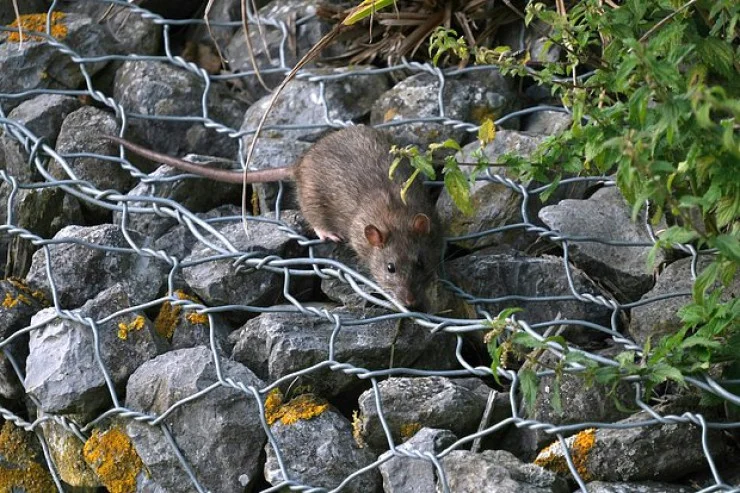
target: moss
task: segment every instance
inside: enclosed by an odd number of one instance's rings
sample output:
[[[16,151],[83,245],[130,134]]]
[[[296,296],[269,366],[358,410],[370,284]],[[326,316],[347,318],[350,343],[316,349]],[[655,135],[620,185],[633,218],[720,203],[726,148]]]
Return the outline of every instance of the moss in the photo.
[[[592,475],[587,468],[587,463],[588,457],[596,441],[595,428],[588,428],[565,440],[568,446],[575,466],[578,473],[584,481],[591,481]],[[565,475],[569,474],[569,470],[560,441],[555,441],[540,452],[534,462],[535,464],[558,474]]]
[[[127,493],[136,491],[136,479],[143,467],[143,462],[136,452],[128,436],[120,428],[114,427],[104,432],[94,431],[92,435],[84,445],[83,452],[86,461],[99,477],[102,484],[112,493]]]
[[[146,319],[140,315],[136,317],[135,316],[134,320],[127,324],[122,322],[118,324],[118,337],[122,340],[127,340],[129,332],[136,330],[141,330],[145,327]]]
[[[41,41],[45,38],[38,36],[29,35],[27,31],[46,32],[47,13],[40,13],[36,14],[30,14],[22,15],[7,27],[18,29],[19,25],[23,31],[23,36],[22,41]],[[64,22],[65,14],[61,12],[53,12],[51,16],[51,23],[50,30],[51,36],[59,40],[64,39],[68,32],[68,28]],[[6,39],[9,42],[17,43],[21,42],[21,34],[18,32],[11,32]]]
[[[265,416],[268,424],[271,425],[278,420],[285,425],[293,424],[301,420],[308,420],[321,414],[328,409],[328,403],[312,394],[302,394],[298,396],[286,403],[283,403],[283,395],[277,388],[268,394],[265,403]]]
[[[400,432],[402,440],[405,441],[409,439],[415,435],[422,427],[421,423],[415,422],[411,423],[405,423],[400,426]]]
[[[22,491],[26,493],[43,493],[56,490],[54,483],[48,470],[40,464],[34,460],[36,455],[28,440],[30,435],[15,426],[7,420],[0,431],[0,479],[0,493],[10,493],[16,491]]]
[[[176,329],[182,310],[181,306],[174,306],[169,302],[165,302],[155,320],[155,331],[162,337],[170,341]],[[193,324],[207,325],[208,321],[207,315],[192,312],[184,317],[187,321]],[[181,290],[177,290],[174,294],[181,300],[189,300],[199,304],[203,303],[199,298],[187,294]]]

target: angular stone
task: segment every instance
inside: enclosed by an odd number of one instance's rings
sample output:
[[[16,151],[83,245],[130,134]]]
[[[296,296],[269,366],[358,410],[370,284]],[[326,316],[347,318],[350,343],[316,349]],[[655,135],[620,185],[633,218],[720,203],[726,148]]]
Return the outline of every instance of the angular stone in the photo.
[[[557,318],[589,321],[609,328],[611,324],[611,310],[603,305],[579,300],[572,296],[562,259],[549,256],[531,257],[521,254],[498,254],[491,250],[483,250],[477,253],[465,256],[447,263],[444,269],[453,274],[457,284],[467,293],[485,301],[478,305],[494,315],[506,308],[518,307],[524,310],[516,314],[517,318],[531,324],[553,320]],[[574,286],[578,293],[604,296],[603,292],[578,269],[570,265]],[[602,333],[582,326],[569,326],[562,335],[576,342],[584,342],[605,337]],[[512,296],[536,299],[504,299],[500,301],[487,301]],[[565,299],[547,300],[550,297],[569,297]]]
[[[192,469],[197,480],[205,490],[227,493],[243,493],[245,488],[249,489],[256,478],[260,465],[259,459],[266,437],[259,418],[258,408],[251,393],[246,394],[231,387],[219,386],[194,399],[171,410],[165,422],[184,459]],[[170,351],[142,365],[129,379],[126,395],[126,406],[132,410],[158,416],[170,410],[171,406],[207,388],[218,381],[212,353],[204,346]],[[180,462],[160,427],[137,421],[128,421],[127,432],[144,464],[157,484],[167,492],[192,492],[194,488],[182,469]],[[221,358],[219,362],[223,377],[247,386],[263,387],[263,383],[246,367],[238,363]]]
[[[76,89],[85,81],[78,64],[67,54],[52,46],[44,40],[27,37],[23,40],[23,46],[20,50],[18,41],[9,41],[18,35],[7,32],[0,33],[0,74],[0,93],[12,94],[41,89]],[[114,42],[107,29],[86,16],[56,12],[52,22],[52,34],[82,57],[96,57],[111,54],[114,50]],[[29,95],[21,97],[2,99],[3,108],[7,111],[33,96]],[[99,61],[85,63],[86,72],[92,76],[102,69],[107,62]],[[46,15],[42,14],[35,20],[41,25],[45,25]]]
[[[446,429],[461,437],[475,432],[486,405],[486,397],[448,378],[436,377],[400,378],[393,377],[378,383],[383,413],[395,443],[399,443],[418,429],[425,427]],[[385,450],[389,444],[378,417],[378,411],[375,404],[375,394],[372,389],[363,393],[359,398],[360,420],[359,434],[362,440],[372,448],[378,450]]]
[[[76,435],[55,421],[47,420],[41,424],[42,430],[57,471],[62,481],[76,488],[98,488],[101,484],[96,474],[87,465],[83,456],[83,449],[85,442],[81,441]],[[65,418],[74,423],[85,423],[85,417],[80,415],[65,415]]]
[[[100,363],[95,356],[95,340],[91,326],[65,319],[57,318],[54,310],[50,308],[40,312],[31,319],[32,325],[50,320],[47,326],[31,331],[26,369],[25,387],[27,392],[36,398],[45,412],[56,413],[92,413],[111,403],[110,391],[122,391],[129,376],[142,364],[163,350],[163,346],[154,332],[153,325],[142,312],[136,311],[119,316],[103,324],[97,325],[97,341],[100,352]],[[119,284],[104,291],[80,309],[80,316],[94,321],[102,319],[117,311],[131,307],[130,300]],[[116,389],[109,389],[100,366],[102,362]]]
[[[3,480],[2,486],[7,492],[22,493],[51,492],[57,490],[51,476],[37,437],[33,434],[15,426],[11,421],[5,421],[0,432],[0,476]]]
[[[652,481],[636,482],[615,482],[594,481],[587,483],[589,493],[692,493],[694,489],[685,486]]]
[[[108,287],[121,283],[132,304],[137,305],[155,298],[166,280],[166,266],[163,261],[147,256],[107,250],[99,247],[120,248],[131,248],[118,226],[107,224],[89,227],[67,226],[53,237],[59,242],[48,246],[52,274],[54,278],[54,285],[61,307],[72,308],[78,307]],[[34,254],[31,268],[26,279],[29,285],[39,287],[50,293],[51,286],[46,271],[46,259],[43,248]],[[135,232],[127,232],[136,245],[142,246],[144,240]],[[88,246],[83,243],[88,243],[95,247]]]
[[[348,420],[334,409],[316,400],[312,417],[276,420],[271,426],[271,431],[279,449],[290,479],[310,486],[331,489],[343,484],[342,491],[354,493],[379,493],[381,481],[376,468],[364,473],[344,484],[345,479],[351,474],[373,462],[376,457],[367,449],[358,447],[352,436],[352,426]],[[277,485],[285,479],[279,467],[273,445],[269,443],[266,447],[267,458],[264,468],[265,479],[272,485]],[[284,406],[306,409],[312,404],[307,402],[310,394],[303,394]]]
[[[513,455],[508,452],[500,450],[487,450],[477,454],[469,451],[458,450],[452,452],[443,458],[441,462],[450,491],[459,492],[514,493],[526,492],[531,493],[567,493],[571,491],[565,480],[538,466],[520,461]],[[441,491],[441,484],[438,479],[437,491]]]
[[[397,448],[398,455],[381,464],[379,468],[383,478],[383,492],[388,493],[418,493],[434,491],[437,479],[436,470],[432,462],[414,458],[418,454],[425,454],[430,453],[436,455],[448,447],[458,439],[452,432],[447,430],[427,428],[423,428],[412,437]],[[381,460],[393,453],[389,451],[382,455]],[[408,453],[410,457],[403,454]]]
[[[337,80],[326,80],[323,97],[328,108],[328,117],[330,121],[346,122],[359,120],[370,112],[379,97],[389,86],[386,74],[370,74],[350,75],[368,67],[356,66],[351,68],[316,69],[311,72],[315,75],[327,75],[348,74],[344,78]],[[265,124],[268,135],[270,125],[305,125],[309,128],[290,130],[281,129],[277,131],[279,136],[293,140],[314,141],[326,132],[327,128],[310,128],[321,122],[327,123],[325,113],[326,109],[322,103],[320,83],[301,79],[295,79],[288,83],[271,109]],[[253,131],[267,108],[271,97],[268,95],[255,102],[246,112],[240,130],[247,132]],[[253,136],[249,134],[244,137],[245,149],[250,145]]]
[[[335,324],[323,318],[297,313],[265,313],[247,322],[240,330],[231,333],[230,340],[234,345],[233,359],[250,367],[262,378],[268,382],[272,382],[287,375],[326,361]],[[455,338],[445,333],[430,334],[429,330],[412,323],[402,323],[394,319],[380,321],[372,323],[361,323],[363,319],[383,314],[378,310],[367,310],[363,312],[351,312],[344,309],[329,310],[343,320],[352,321],[353,325],[343,325],[334,338],[334,358],[338,362],[370,370],[380,370],[392,367],[415,367],[415,362],[428,352],[435,352],[439,363],[436,368],[449,368],[452,363],[441,355],[454,355]],[[336,396],[362,386],[362,381],[351,375],[325,368],[311,373],[307,378],[316,393],[327,396]]]
[[[532,113],[527,117],[523,125],[522,130],[529,133],[540,134],[547,136],[552,136],[560,134],[572,126],[572,117],[567,113],[556,111],[546,110],[548,111],[540,111]]]
[[[629,208],[618,189],[612,187],[599,190],[588,200],[563,200],[559,204],[546,207],[539,212],[539,217],[548,227],[567,236],[597,238],[602,240],[632,243],[653,244],[644,224],[644,219],[638,218],[636,223],[631,220]],[[570,261],[606,286],[619,299],[626,302],[637,300],[653,286],[653,275],[648,269],[647,261],[651,246],[632,246],[612,245],[590,241],[569,240]],[[655,262],[658,266],[664,259],[663,253],[658,251]]]
[[[510,112],[517,107],[517,100],[509,82],[497,71],[487,70],[467,73],[458,77],[446,79],[444,88],[443,99],[446,118],[468,122],[480,123],[485,119],[496,119]],[[371,124],[391,123],[398,120],[440,117],[440,111],[438,99],[439,79],[431,74],[421,73],[404,79],[382,95],[372,107]],[[410,123],[387,127],[395,142],[401,146],[410,144],[419,145],[424,151],[429,143],[442,142],[451,138],[462,144],[466,143],[468,132],[440,123]],[[510,120],[506,125],[514,123]]]

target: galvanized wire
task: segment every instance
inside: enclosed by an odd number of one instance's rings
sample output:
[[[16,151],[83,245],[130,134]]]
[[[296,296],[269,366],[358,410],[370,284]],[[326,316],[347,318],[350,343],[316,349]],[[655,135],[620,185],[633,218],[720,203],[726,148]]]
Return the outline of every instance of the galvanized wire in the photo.
[[[56,487],[62,492],[62,484],[39,425],[48,421],[64,428],[84,442],[93,429],[112,417],[158,426],[182,466],[183,480],[191,482],[197,491],[205,491],[164,420],[178,408],[217,389],[227,387],[256,402],[260,420],[285,481],[264,491],[277,491],[287,486],[294,491],[328,491],[293,479],[266,420],[263,401],[268,391],[325,368],[369,381],[391,455],[354,472],[342,484],[396,456],[428,461],[435,469],[445,491],[449,490],[441,460],[452,451],[469,446],[474,440],[511,426],[543,431],[567,449],[564,437],[588,428],[619,429],[675,423],[702,428],[701,443],[714,483],[702,491],[740,491],[722,480],[707,442],[707,430],[739,428],[740,423],[714,422],[699,414],[661,415],[641,398],[641,382],[636,376],[624,379],[635,388],[635,403],[652,418],[630,423],[588,422],[560,425],[529,419],[522,414],[518,373],[499,368],[498,377],[510,385],[511,418],[483,427],[477,432],[461,438],[438,455],[398,449],[385,417],[378,381],[391,376],[491,376],[492,369],[467,362],[462,353],[463,336],[471,332],[489,330],[493,315],[484,311],[484,304],[568,300],[604,307],[612,312],[610,327],[583,320],[559,319],[532,324],[512,316],[505,333],[525,332],[546,345],[546,352],[562,360],[566,351],[577,353],[601,366],[620,366],[615,360],[570,345],[567,349],[553,340],[544,341],[547,328],[576,327],[606,334],[617,345],[641,356],[642,347],[620,333],[619,317],[631,309],[690,293],[680,292],[624,303],[599,295],[579,292],[574,283],[569,256],[572,245],[591,241],[623,248],[652,246],[652,242],[631,242],[563,234],[533,222],[526,209],[531,196],[546,189],[530,189],[510,178],[489,171],[477,179],[502,185],[520,196],[522,222],[446,240],[450,244],[513,230],[534,234],[562,247],[564,269],[570,294],[566,296],[528,296],[510,295],[484,299],[455,285],[443,274],[442,283],[455,295],[475,308],[476,317],[467,319],[411,312],[393,302],[365,292],[384,292],[370,279],[334,259],[322,258],[314,248],[320,242],[307,237],[281,220],[282,185],[276,202],[274,219],[248,217],[247,221],[265,221],[306,247],[308,252],[302,259],[239,251],[214,225],[243,219],[235,215],[205,221],[179,203],[167,198],[126,195],[124,190],[102,190],[76,176],[68,161],[77,157],[93,157],[110,161],[142,183],[167,182],[178,178],[153,178],[129,163],[122,150],[118,157],[84,153],[62,155],[22,123],[10,119],[2,107],[3,103],[42,94],[88,96],[114,112],[124,133],[131,119],[196,123],[237,140],[241,157],[245,155],[241,137],[252,134],[255,129],[237,130],[210,117],[208,109],[209,91],[213,82],[254,77],[254,71],[215,76],[172,52],[171,27],[203,24],[203,20],[170,20],[121,0],[99,1],[127,9],[163,28],[165,56],[130,54],[86,57],[46,33],[37,33],[48,45],[77,63],[84,80],[84,90],[37,90],[0,94],[0,125],[6,136],[19,142],[44,181],[22,183],[6,171],[0,171],[0,177],[9,189],[6,224],[0,226],[0,233],[6,242],[15,237],[26,239],[43,252],[55,316],[19,331],[0,342],[21,383],[24,379],[22,368],[9,351],[10,343],[56,319],[68,320],[88,327],[93,335],[95,358],[109,391],[112,407],[82,426],[65,417],[40,412],[37,419],[30,423],[10,410],[0,407],[0,415],[20,428],[37,433]],[[160,415],[149,415],[128,409],[118,399],[109,369],[100,354],[98,327],[118,316],[159,306],[166,302],[209,317],[210,345],[218,380],[206,388],[175,403]],[[296,312],[328,321],[334,328],[327,347],[327,360],[292,373],[259,389],[224,376],[218,355],[213,315],[234,309],[251,313]],[[62,305],[55,282],[50,245],[75,244],[114,255],[131,254],[158,259],[169,267],[167,295],[94,320]],[[443,371],[397,368],[373,371],[337,360],[336,338],[344,327],[377,322],[410,319],[432,332],[444,331],[457,337],[455,354],[461,369]],[[144,115],[130,112],[111,97],[95,89],[87,65],[96,61],[161,61],[196,75],[204,84],[199,114],[172,116]],[[13,199],[20,190],[38,190],[54,187],[88,204],[121,213],[120,224],[128,247],[97,245],[70,238],[48,239],[19,226]],[[239,305],[211,307],[175,296],[175,277],[186,267],[230,258],[243,268],[267,270],[283,277],[283,294],[293,309]],[[465,73],[496,68],[484,66],[445,70],[423,63],[403,61],[397,65],[338,74],[315,74],[307,70],[299,72],[296,78],[317,85],[322,119],[307,125],[270,125],[263,130],[303,130],[341,127],[350,123],[329,118],[331,105],[325,93],[325,83],[362,75],[401,72],[430,74],[438,79],[438,115],[386,122],[385,127],[416,123],[435,123],[476,133],[478,125],[448,118],[442,91],[447,80]],[[359,320],[302,303],[289,293],[291,278],[317,276],[345,280],[362,297],[392,312]],[[192,262],[137,244],[127,232],[131,214],[152,214],[173,219],[214,252],[210,255]],[[726,388],[731,382],[720,382],[707,376],[686,378],[687,384],[739,405],[740,397]],[[279,65],[262,72],[287,74],[290,70],[285,57],[289,28],[281,19],[259,17],[262,27],[280,30]],[[512,112],[499,118],[496,123],[540,111],[568,112],[567,108],[543,105]],[[613,187],[611,176],[563,179],[562,184],[599,182]],[[68,179],[55,179],[46,168],[48,158],[62,167]],[[693,257],[692,274],[695,278],[699,252],[687,245],[675,246]],[[568,454],[567,466],[581,488],[587,488]],[[580,363],[568,363],[563,371],[576,374],[586,369]],[[241,22],[211,22],[212,27],[239,27]],[[651,239],[657,241],[649,223],[643,225]],[[250,10],[248,20],[255,27],[258,20]],[[554,375],[553,370],[540,370],[538,376]],[[310,16],[297,20],[299,24],[312,20]],[[28,395],[40,411],[40,403]],[[49,14],[58,7],[53,1]]]

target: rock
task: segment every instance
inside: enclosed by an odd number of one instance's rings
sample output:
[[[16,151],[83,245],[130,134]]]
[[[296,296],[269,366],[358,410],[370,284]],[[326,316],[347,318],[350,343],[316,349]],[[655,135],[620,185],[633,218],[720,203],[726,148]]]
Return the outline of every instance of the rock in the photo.
[[[14,217],[14,221],[18,227],[26,229],[43,238],[51,238],[62,228],[71,224],[79,224],[84,222],[82,213],[78,200],[58,188],[41,188],[37,189],[20,189],[16,195],[14,202],[17,212]],[[38,248],[26,239],[19,236],[13,236],[10,242],[8,260],[6,267],[6,272],[9,276],[21,278],[26,276],[31,266],[33,255]]]
[[[131,248],[119,227],[110,223],[91,227],[69,226],[64,228],[53,237],[59,242],[48,245],[51,269],[55,288],[61,306],[68,308],[78,307],[105,289],[120,282],[133,306],[155,299],[164,283],[167,267],[161,260],[131,252],[107,251],[106,248]],[[43,248],[34,254],[30,271],[26,278],[28,283],[50,292],[51,286],[46,273],[46,259]],[[136,232],[130,231],[128,235],[136,245],[142,245],[143,240]]]
[[[130,439],[119,425],[115,425],[106,430],[94,429],[92,434],[84,445],[84,459],[100,479],[101,483],[110,491],[139,491],[147,491],[142,488],[147,482],[148,472],[144,469],[142,460],[137,454]]]
[[[434,491],[437,479],[436,470],[432,462],[418,459],[413,457],[422,454],[430,454],[437,455],[457,440],[456,436],[451,432],[447,430],[427,428],[422,428],[410,439],[396,448],[396,456],[378,466],[383,478],[383,492],[388,493],[420,493]],[[389,451],[382,455],[381,459],[393,454]]]
[[[226,386],[219,386],[190,401],[171,410],[164,421],[178,448],[204,490],[241,493],[255,481],[260,465],[259,459],[266,437],[260,422],[258,408],[252,395]],[[218,381],[212,353],[204,346],[170,351],[142,365],[129,379],[126,394],[126,408],[159,417],[177,403],[207,388]],[[129,421],[126,430],[137,452],[156,483],[167,492],[193,492],[193,486],[184,474],[179,460],[160,427],[137,421]],[[264,385],[249,369],[238,363],[221,358],[219,362],[223,377],[247,386],[260,388]]]
[[[461,437],[475,432],[486,405],[486,397],[465,387],[448,378],[435,376],[431,377],[407,378],[393,377],[378,383],[383,413],[395,443],[401,442],[423,427],[446,429]],[[378,413],[375,403],[375,394],[372,389],[363,393],[359,399],[360,418],[359,433],[362,440],[372,448],[378,450],[385,450],[389,444],[378,417]]]
[[[521,209],[522,195],[516,191],[500,183],[486,180],[477,180],[471,189],[471,198],[475,213],[469,217],[458,210],[446,189],[443,189],[437,202],[437,209],[445,229],[445,236],[462,236],[479,233],[492,229],[523,222]],[[496,133],[495,139],[481,150],[490,163],[498,162],[503,154],[510,153],[525,157],[533,153],[543,141],[545,137],[513,131],[501,130]],[[522,251],[536,239],[536,235],[527,233],[523,227],[454,243],[466,249],[477,249],[493,245],[509,245]],[[465,146],[456,157],[461,163],[475,163],[474,152],[480,149],[480,144],[476,141]],[[536,196],[530,196],[528,213],[534,218],[541,204]],[[504,167],[490,167],[491,173],[510,178],[511,172]],[[474,166],[464,166],[460,168],[469,176]],[[532,187],[525,185],[525,189]]]
[[[287,375],[326,361],[335,324],[325,319],[299,313],[264,313],[250,321],[229,337],[234,346],[233,359],[246,365],[267,382],[273,382]],[[403,323],[395,319],[363,323],[363,319],[384,314],[380,310],[350,311],[341,308],[329,311],[344,321],[341,329],[334,337],[334,357],[337,362],[369,370],[380,370],[392,367],[415,367],[415,361],[431,350],[437,357],[438,364],[435,368],[450,368],[454,353],[455,338],[445,333],[430,334],[429,330],[413,323]],[[358,388],[363,385],[361,380],[350,374],[326,368],[312,372],[306,376],[308,384],[320,395],[335,396]]]
[[[330,26],[315,15],[319,4],[314,0],[284,0],[279,2],[269,2],[259,10],[259,17],[264,21],[261,31],[257,29],[250,29],[250,37],[253,54],[264,81],[269,88],[275,88],[295,64],[330,30]],[[236,72],[247,72],[253,70],[243,29],[239,27],[224,50],[224,55],[231,69]],[[239,79],[251,100],[255,101],[268,93],[255,76]],[[320,53],[322,57],[337,55],[344,52],[342,41],[331,45]],[[316,66],[314,61],[306,67]],[[236,1],[220,3],[224,4],[240,2]],[[285,65],[281,67],[281,56]],[[236,18],[240,20],[240,10]],[[286,46],[294,42],[294,46]],[[301,23],[295,23],[299,18]]]
[[[675,481],[683,476],[707,467],[701,439],[702,429],[690,423],[634,424],[652,420],[653,415],[645,411],[641,411],[616,423],[620,428],[586,429],[568,439],[570,451],[579,474],[586,481],[598,480],[607,481],[637,481],[646,480]],[[539,453],[535,463],[560,474],[569,474],[560,444],[557,440]],[[674,415],[687,412],[692,406],[687,398],[680,402],[672,401],[667,405],[655,406],[654,410],[660,415]],[[712,456],[721,458],[725,449],[719,430],[709,429],[707,441]]]
[[[650,481],[638,482],[617,482],[613,483],[601,481],[592,481],[586,484],[590,493],[689,493],[696,490],[684,486],[666,483]]]
[[[27,0],[22,2],[17,2],[17,7],[21,15],[47,11],[50,3],[48,0]],[[16,19],[16,15],[13,3],[5,0],[0,6],[0,25],[4,25],[12,23]]]
[[[356,121],[369,114],[378,99],[389,86],[387,77],[383,73],[350,75],[354,72],[360,72],[368,67],[356,66],[351,68],[318,69],[312,70],[312,76],[327,76],[347,74],[343,79],[326,80],[323,99],[319,82],[314,82],[304,79],[295,79],[287,84],[270,112],[265,123],[265,134],[272,137],[282,137],[293,140],[314,141],[326,132],[326,128],[313,128],[319,123],[330,124],[326,120],[343,122]],[[244,137],[244,148],[247,149],[252,139],[252,133],[267,108],[271,97],[268,95],[255,102],[246,112],[240,130],[248,133]],[[310,127],[302,129],[269,129],[276,125],[304,125]]]
[[[46,420],[41,425],[43,433],[60,479],[71,486],[77,488],[98,488],[101,484],[97,475],[88,466],[83,457],[83,447],[85,443],[69,430],[52,420]],[[86,421],[85,416],[77,415],[65,415],[64,418],[72,422],[77,423]],[[39,417],[44,416],[41,412]]]
[[[568,113],[549,110],[533,112],[527,117],[523,124],[522,129],[525,133],[540,134],[547,136],[552,136],[560,134],[572,126],[572,117]]]
[[[332,300],[349,307],[355,307],[360,308],[366,306],[368,303],[361,295],[357,293],[349,283],[333,276],[329,276],[321,279],[321,290]],[[314,246],[314,255],[321,258],[328,258],[342,263],[348,267],[371,279],[372,277],[365,267],[358,264],[357,256],[351,248],[345,244],[331,243],[325,243]]]
[[[143,197],[164,198],[174,201],[191,212],[203,212],[228,203],[240,202],[242,187],[238,185],[228,184],[203,178],[193,178],[174,181],[148,182],[141,182],[130,190],[127,195],[133,198]],[[130,212],[126,223],[129,228],[139,232],[146,238],[159,239],[163,234],[177,223],[177,219],[169,215],[160,215],[152,213],[136,213]],[[186,160],[195,163],[214,163],[208,167],[227,168],[231,162],[223,159],[197,156],[186,156]],[[184,174],[168,166],[164,165],[148,175],[152,179],[164,179]],[[129,207],[140,207],[151,208],[155,203],[146,200],[128,202]],[[123,213],[116,211],[113,215],[113,222],[117,224],[121,222]],[[164,204],[156,204],[161,208]]]
[[[94,348],[96,343],[91,326],[63,318],[58,318],[54,309],[50,308],[41,311],[32,318],[31,324],[49,323],[41,328],[31,331],[26,369],[25,387],[27,392],[36,398],[45,412],[54,413],[79,413],[88,415],[110,404],[112,389],[108,389],[100,364],[104,366],[117,391],[122,391],[130,375],[141,365],[162,351],[163,346],[154,332],[153,324],[138,310],[115,317],[106,323],[97,325],[97,342],[100,352],[100,361],[96,360]],[[81,308],[79,314],[84,319],[100,320],[118,311],[132,307],[128,297],[119,284],[104,291]]]
[[[561,233],[565,236],[596,238],[607,241],[614,241],[632,243],[653,244],[644,224],[644,218],[638,218],[637,223],[631,221],[631,211],[617,188],[600,189],[589,200],[563,200],[559,204],[546,207],[539,211],[539,218],[550,228]],[[653,286],[653,275],[648,269],[647,261],[651,246],[634,246],[612,245],[589,241],[568,240],[569,258],[574,264],[604,285],[621,301],[628,302],[635,301]],[[660,250],[656,256],[655,265],[659,265],[664,259],[664,254]]]
[[[658,277],[652,290],[645,294],[641,299],[644,303],[632,309],[629,331],[634,340],[643,346],[650,336],[654,346],[664,336],[671,334],[679,330],[682,325],[678,312],[682,307],[691,302],[691,292],[693,284],[691,273],[691,258],[684,258],[670,264],[665,269]],[[722,299],[726,301],[740,296],[740,279],[736,276],[734,281],[725,291]],[[697,267],[697,275],[710,264],[710,259],[706,257],[700,257]],[[668,295],[673,296],[648,302],[650,299],[664,297]]]
[[[488,70],[471,72],[454,78],[446,78],[443,97],[445,118],[480,124],[485,119],[496,119],[516,109],[517,101],[509,82],[497,71]],[[383,94],[372,107],[371,122],[374,125],[402,120],[440,117],[440,111],[438,99],[439,79],[431,74],[422,73],[408,77]],[[450,138],[464,144],[469,135],[467,131],[438,123],[412,123],[387,127],[397,145],[414,144],[424,149],[431,143],[444,141]]]
[[[256,170],[289,166],[294,165],[303,154],[312,146],[308,143],[288,138],[269,138],[265,136],[259,139],[252,158],[250,169]],[[257,194],[260,213],[265,214],[276,210],[276,204],[280,187],[279,183],[256,183],[251,186]],[[280,209],[298,209],[298,205],[294,182],[286,181],[282,183],[283,189],[280,205]]]
[[[69,55],[55,48],[40,38],[27,38],[23,40],[23,47],[19,50],[18,33],[2,32],[0,36],[0,72],[3,76],[0,80],[0,93],[12,94],[43,89],[76,89],[85,81],[78,64]],[[85,16],[55,12],[52,17],[51,32],[54,37],[83,57],[89,58],[112,54],[114,50],[113,40],[107,29]],[[22,25],[29,30],[44,31],[47,18],[46,14],[32,14],[22,17]],[[33,95],[11,98],[0,98],[6,111],[8,111]],[[86,72],[92,76],[102,69],[107,62],[99,61],[85,63]]]
[[[192,290],[210,306],[216,306],[229,304],[262,306],[274,303],[282,291],[284,282],[283,273],[273,273],[264,268],[249,271],[246,264],[239,271],[232,265],[236,258],[209,261],[203,262],[215,254],[209,246],[199,244],[194,247],[191,255],[186,258],[185,262],[197,262],[183,269],[183,277]],[[240,252],[249,254],[251,258],[263,258],[274,255],[284,258],[301,257],[302,248],[274,223],[249,221],[249,238],[247,238],[241,222],[219,224],[215,227]],[[291,228],[300,228],[300,215],[294,211],[284,211],[280,219]],[[293,280],[292,288],[299,289],[300,281]]]
[[[480,453],[473,453],[468,451],[456,450],[445,456],[441,462],[450,491],[457,492],[516,493],[522,492],[533,493],[565,493],[570,491],[565,480],[556,476],[555,474],[535,465],[521,462],[513,455],[505,451],[497,450],[487,450]],[[437,491],[441,491],[441,484],[438,479]]]
[[[201,77],[184,69],[162,62],[126,61],[117,72],[114,84],[114,97],[126,111],[151,117],[203,117],[202,101],[205,85]],[[236,160],[238,146],[236,141],[225,134],[206,129],[201,123],[147,119],[134,119],[130,121],[131,132],[129,139],[158,151],[173,155],[192,153],[226,158]],[[231,128],[239,127],[247,105],[232,97],[222,85],[212,83],[209,90],[207,108],[209,117]]]
[[[39,442],[38,437],[17,427],[11,421],[5,421],[0,432],[0,476],[3,480],[2,486],[6,491],[16,493],[29,493],[54,491],[56,488],[48,469]]]
[[[54,147],[63,121],[71,113],[79,108],[81,104],[77,98],[53,94],[42,94],[21,103],[9,113],[8,118],[16,121],[39,138],[43,138],[47,145]],[[19,183],[27,183],[41,180],[41,175],[33,164],[29,165],[29,152],[24,148],[20,139],[7,132],[0,139],[0,145],[4,148],[5,160],[5,168]],[[11,133],[16,127],[10,127]],[[25,139],[25,134],[21,137]]]
[[[279,447],[282,459],[290,479],[306,485],[331,489],[338,487],[349,475],[370,464],[375,460],[375,456],[368,450],[357,446],[352,437],[352,426],[346,418],[323,401],[317,399],[310,394],[303,394],[277,409],[274,416],[266,409],[268,423],[271,423],[271,433]],[[376,493],[380,491],[380,480],[377,469],[371,469],[342,486],[342,491],[360,493]],[[265,447],[267,457],[264,468],[265,479],[272,485],[277,485],[286,480],[281,470],[272,443]]]
[[[517,318],[530,324],[557,319],[584,320],[599,324],[607,328],[611,327],[611,310],[605,306],[577,300],[571,292],[562,259],[549,256],[531,257],[522,254],[496,253],[492,250],[484,250],[446,263],[445,270],[453,274],[456,284],[479,301],[478,306],[495,315],[505,308],[518,307],[524,310],[516,314]],[[606,295],[577,268],[569,266],[577,293],[601,296]],[[577,343],[603,338],[604,334],[582,326],[570,326],[562,333],[565,337]],[[551,297],[566,297],[566,299],[547,299]],[[503,301],[491,301],[502,297]]]
[[[173,305],[169,302],[164,302],[155,321],[156,332],[171,342],[171,349],[179,349],[195,347],[201,345],[210,347],[210,329],[208,315],[200,314],[192,310],[185,310],[179,305]],[[228,339],[231,328],[218,313],[212,314],[214,321],[214,340],[219,351],[226,353],[231,352],[232,346]],[[191,301],[202,305],[201,299],[179,290],[174,293],[179,299]]]

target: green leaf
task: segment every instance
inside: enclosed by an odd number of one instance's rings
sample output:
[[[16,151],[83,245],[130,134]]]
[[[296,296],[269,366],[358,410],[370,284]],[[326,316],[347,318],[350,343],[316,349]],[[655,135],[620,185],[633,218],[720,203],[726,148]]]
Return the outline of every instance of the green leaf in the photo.
[[[389,169],[389,173],[388,176],[391,181],[397,168],[401,162],[403,158],[402,156],[395,157]]]
[[[444,178],[445,186],[451,198],[460,211],[467,216],[473,216],[474,210],[470,195],[469,184],[466,176],[458,169],[453,169],[446,172]]]
[[[415,170],[423,173],[427,178],[431,179],[435,179],[436,175],[431,159],[423,155],[415,155],[417,156],[412,156],[410,161],[412,166]]]
[[[518,374],[520,386],[525,407],[528,411],[531,416],[535,405],[538,386],[538,379],[536,374],[532,369],[526,368],[522,368]]]
[[[372,15],[377,11],[382,9],[395,3],[395,0],[363,0],[358,6],[353,9],[347,17],[343,20],[342,24],[347,26],[352,25]]]
[[[740,263],[740,241],[736,236],[727,234],[717,236],[712,243],[720,252],[732,261]]]
[[[405,182],[402,188],[401,193],[400,195],[403,203],[406,204],[406,196],[409,189],[420,172],[417,168],[412,174],[409,179]]]
[[[732,46],[719,38],[709,37],[699,39],[697,46],[697,51],[700,60],[708,64],[711,69],[725,77],[736,77],[737,73],[734,67],[734,52]]]
[[[685,380],[683,374],[676,368],[665,363],[659,363],[651,368],[652,376],[655,379],[656,383],[660,383],[666,380],[672,380],[678,383],[684,384]]]

